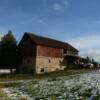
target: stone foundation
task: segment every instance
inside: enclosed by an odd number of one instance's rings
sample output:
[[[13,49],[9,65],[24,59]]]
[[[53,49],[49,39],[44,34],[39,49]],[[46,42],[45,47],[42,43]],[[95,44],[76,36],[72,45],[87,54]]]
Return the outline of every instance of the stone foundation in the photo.
[[[63,58],[58,58],[44,57],[36,57],[36,73],[41,74],[39,73],[44,73],[51,72],[59,70],[63,70],[66,66],[62,65],[63,62]]]
[[[20,72],[23,73],[31,73],[29,72],[37,73],[38,74],[51,72],[59,70],[64,70],[64,69],[66,66],[66,64],[64,64],[64,59],[63,58],[59,58],[45,57],[35,57],[37,58],[33,57],[32,58],[28,57],[30,58],[24,58],[20,66]]]
[[[19,67],[20,72],[25,73],[35,73],[36,62],[36,58],[34,57],[28,57],[23,59],[21,64],[20,65],[20,69]]]

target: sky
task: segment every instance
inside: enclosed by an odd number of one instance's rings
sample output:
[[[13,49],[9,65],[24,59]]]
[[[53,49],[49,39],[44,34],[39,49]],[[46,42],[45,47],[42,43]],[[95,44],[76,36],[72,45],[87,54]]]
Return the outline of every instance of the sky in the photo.
[[[25,32],[29,32],[48,37],[63,41],[65,41],[71,44],[80,51],[79,55],[84,57],[88,56],[95,59],[95,60],[100,62],[100,42],[99,44],[100,36],[100,0],[0,0],[0,33],[3,35],[7,33],[9,31],[7,30],[12,30],[13,33],[17,40],[19,42]]]

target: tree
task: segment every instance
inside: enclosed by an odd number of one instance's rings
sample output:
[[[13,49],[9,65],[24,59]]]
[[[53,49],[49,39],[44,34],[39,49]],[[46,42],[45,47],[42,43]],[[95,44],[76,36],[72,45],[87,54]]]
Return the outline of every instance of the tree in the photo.
[[[87,63],[88,63],[92,62],[91,61],[89,57],[88,56],[86,57]]]
[[[2,38],[1,43],[1,58],[2,66],[7,67],[5,68],[10,68],[10,69],[12,73],[12,69],[16,67],[17,61],[17,44],[16,40],[13,35],[11,30],[9,30],[7,34]]]
[[[98,67],[98,63],[92,58],[92,62],[95,67]]]
[[[92,57],[92,63],[96,62],[95,61]]]

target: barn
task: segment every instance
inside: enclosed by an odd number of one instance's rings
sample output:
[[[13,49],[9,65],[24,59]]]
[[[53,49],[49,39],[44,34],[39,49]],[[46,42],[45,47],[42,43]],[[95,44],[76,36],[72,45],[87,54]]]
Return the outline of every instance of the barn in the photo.
[[[20,54],[20,60],[18,69],[21,73],[22,72],[28,73],[26,72],[33,73],[38,73],[36,74],[51,72],[59,70],[62,70],[67,67],[69,60],[69,59],[71,56],[76,57],[78,56],[79,51],[71,45],[65,42],[60,41],[53,39],[45,37],[30,33],[26,32],[22,38],[18,46],[19,56]]]

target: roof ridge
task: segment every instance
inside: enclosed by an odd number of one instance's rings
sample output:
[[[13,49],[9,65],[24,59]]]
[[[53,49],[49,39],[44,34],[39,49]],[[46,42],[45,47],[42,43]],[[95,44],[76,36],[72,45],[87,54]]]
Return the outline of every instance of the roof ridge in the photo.
[[[67,46],[73,48],[71,49],[76,49],[74,50],[79,51],[70,44],[69,43],[58,40],[47,37],[39,35],[29,32],[25,32],[25,34],[26,34],[37,44],[48,45],[49,46],[63,48],[67,48]]]
[[[36,33],[24,32],[27,34],[33,35],[37,37],[42,37],[43,38],[52,40],[63,43],[68,44],[67,42],[62,41],[52,38],[50,38],[45,36],[34,34]]]

